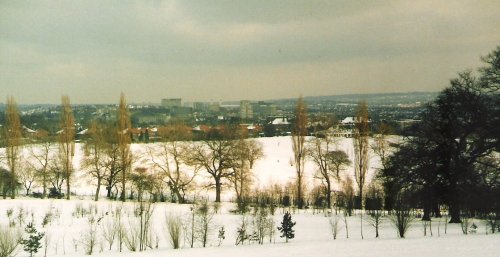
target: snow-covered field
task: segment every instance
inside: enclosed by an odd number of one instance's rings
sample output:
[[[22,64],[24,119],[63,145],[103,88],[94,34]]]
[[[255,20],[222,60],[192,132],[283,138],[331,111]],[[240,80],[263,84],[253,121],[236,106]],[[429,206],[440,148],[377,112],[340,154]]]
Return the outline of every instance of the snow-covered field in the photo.
[[[343,221],[339,223],[341,229],[336,240],[333,240],[328,219],[324,214],[312,214],[311,210],[292,214],[292,219],[297,222],[295,229],[295,237],[287,243],[277,234],[269,242],[267,237],[262,246],[255,243],[235,246],[235,241],[241,216],[229,211],[235,207],[228,203],[223,204],[219,213],[215,214],[208,246],[203,249],[199,243],[192,249],[181,242],[181,249],[173,250],[168,241],[168,235],[166,231],[166,214],[176,213],[186,217],[189,212],[189,205],[159,203],[154,206],[153,226],[154,234],[159,237],[158,247],[142,252],[131,253],[125,246],[122,253],[118,252],[116,241],[110,252],[107,242],[102,239],[98,240],[94,255],[103,256],[238,256],[394,256],[498,256],[500,252],[500,233],[486,235],[485,225],[480,221],[473,221],[478,226],[476,234],[463,235],[459,224],[447,224],[446,233],[444,220],[434,220],[432,226],[432,237],[427,230],[427,236],[423,236],[423,227],[420,221],[415,219],[405,239],[397,238],[396,231],[389,220],[385,219],[381,226],[380,238],[374,238],[374,229],[364,222],[364,240],[360,235],[360,215],[347,218],[349,237],[347,239]],[[26,221],[30,221],[32,212],[38,229],[45,232],[49,239],[48,256],[84,256],[83,241],[89,230],[88,216],[80,217],[75,214],[79,207],[87,208],[94,204],[97,208],[99,217],[103,217],[102,224],[106,223],[110,212],[122,204],[104,200],[97,203],[87,200],[45,200],[20,199],[16,200],[2,200],[0,208],[0,224],[7,224],[6,209],[12,209],[15,222],[20,209],[24,211]],[[47,228],[41,228],[42,218],[51,209],[55,217]],[[218,246],[218,228],[225,226],[225,238],[220,246]],[[277,210],[274,219],[277,227],[282,218],[282,210]],[[126,216],[131,214],[134,203],[125,203],[123,208],[130,211]],[[17,256],[28,256],[19,247]],[[37,256],[43,256],[44,249],[41,249]],[[123,218],[124,224],[128,224],[128,218]],[[97,233],[102,233],[100,226]]]
[[[365,221],[363,225],[364,239],[361,239],[360,230],[361,221],[359,214],[347,218],[349,238],[346,238],[345,222],[339,221],[340,231],[335,241],[332,236],[328,217],[324,213],[314,214],[312,210],[303,210],[292,214],[292,219],[297,222],[295,228],[295,237],[286,244],[277,231],[271,239],[266,238],[263,246],[255,243],[235,246],[237,231],[242,216],[231,212],[236,207],[231,203],[223,203],[218,213],[214,215],[208,246],[204,248],[197,244],[192,249],[181,239],[181,249],[174,250],[170,245],[166,227],[166,215],[175,214],[188,219],[191,205],[181,205],[166,203],[155,203],[154,208],[152,227],[154,238],[158,238],[158,248],[154,247],[146,251],[132,253],[123,246],[123,252],[119,252],[116,241],[110,251],[106,241],[101,238],[104,225],[112,221],[112,213],[121,205],[123,209],[122,221],[128,231],[133,223],[133,210],[136,204],[131,202],[122,203],[103,200],[96,203],[89,200],[83,195],[70,201],[60,200],[21,198],[13,200],[0,200],[0,224],[7,227],[10,221],[19,225],[19,212],[23,213],[25,223],[33,219],[38,231],[44,231],[48,239],[47,256],[77,256],[84,255],[84,239],[89,230],[89,215],[78,215],[78,211],[95,205],[96,217],[102,219],[97,227],[98,241],[93,255],[120,256],[245,256],[500,256],[500,233],[486,235],[486,225],[478,220],[471,221],[478,226],[475,234],[463,235],[459,224],[448,224],[445,231],[445,219],[432,221],[432,237],[429,230],[425,237],[422,223],[416,218],[405,239],[399,239],[391,222],[386,217],[380,228],[380,238],[375,238],[374,229]],[[263,144],[265,157],[257,162],[253,170],[255,177],[255,188],[261,188],[276,183],[283,185],[294,180],[295,176],[294,167],[290,165],[292,154],[290,137],[278,137],[257,139]],[[73,187],[76,192],[90,196],[94,190],[91,183],[78,172],[75,177],[77,181]],[[316,183],[314,177],[314,166],[310,162],[306,166],[306,184],[310,186]],[[350,139],[341,139],[338,146],[352,157],[352,145]],[[278,209],[273,217],[276,228],[282,220],[283,210]],[[52,213],[52,222],[43,228],[41,224],[47,213]],[[225,238],[219,247],[218,231],[223,225],[225,229]],[[373,156],[370,175],[375,171],[378,162]],[[17,251],[17,256],[29,256],[20,246]],[[222,199],[232,199],[232,193],[227,189]],[[138,152],[142,151],[145,145],[134,145],[133,149]],[[79,150],[75,159],[75,167],[81,158]],[[37,256],[44,256],[45,249],[41,248]],[[12,210],[11,218],[7,217],[7,210]],[[213,199],[213,192],[208,191],[208,196]],[[350,174],[353,170],[347,169],[345,174]],[[197,183],[204,183],[202,178]]]

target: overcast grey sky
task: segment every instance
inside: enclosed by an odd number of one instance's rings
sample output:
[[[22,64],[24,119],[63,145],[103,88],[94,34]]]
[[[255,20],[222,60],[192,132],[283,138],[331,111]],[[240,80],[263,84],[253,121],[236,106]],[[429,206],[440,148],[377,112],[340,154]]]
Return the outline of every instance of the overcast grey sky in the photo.
[[[500,44],[500,0],[443,1],[429,0],[409,1],[338,1],[268,1],[102,1],[0,1],[0,102],[4,102],[8,94],[14,96],[18,103],[59,103],[62,94],[69,94],[72,103],[118,103],[120,92],[124,92],[129,102],[160,102],[161,98],[181,97],[186,101],[253,100],[288,97],[377,92],[436,91],[448,86],[448,81],[460,71],[481,66],[480,56],[487,54]]]

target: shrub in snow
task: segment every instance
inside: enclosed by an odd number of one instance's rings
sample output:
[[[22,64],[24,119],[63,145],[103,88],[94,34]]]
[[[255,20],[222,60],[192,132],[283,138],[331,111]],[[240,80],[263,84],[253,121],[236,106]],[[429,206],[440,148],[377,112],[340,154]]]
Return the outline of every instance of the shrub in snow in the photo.
[[[88,220],[88,228],[84,233],[81,238],[81,243],[82,243],[85,250],[85,254],[89,255],[93,255],[94,249],[98,242],[98,238],[97,236],[100,223],[103,217],[98,217],[97,212],[92,212],[89,216],[87,222]]]
[[[15,251],[20,241],[20,235],[18,231],[11,228],[0,226],[0,257],[8,257],[12,255]]]
[[[109,250],[111,250],[114,243],[118,233],[120,218],[115,218],[115,213],[111,216],[108,215],[110,214],[106,214],[106,219],[102,222],[101,226],[102,236],[103,238],[107,243],[109,247]]]
[[[222,242],[225,238],[225,230],[223,225],[219,230],[218,235],[219,242],[218,245],[219,247],[222,243]]]
[[[383,221],[383,213],[384,215],[383,206],[383,192],[380,186],[374,183],[368,188],[368,191],[365,202],[365,208],[369,214],[368,218],[368,222],[375,230],[375,237],[378,238],[379,236],[379,229],[380,225]]]
[[[293,227],[296,223],[297,222],[293,222],[291,216],[289,212],[286,212],[281,223],[281,227],[276,228],[283,234],[279,237],[285,237],[286,241],[287,243],[289,239],[293,239],[294,237],[294,232]]]
[[[464,235],[467,235],[469,231],[468,229],[470,224],[470,219],[469,215],[465,212],[461,214],[461,225],[462,231]]]
[[[182,230],[183,225],[180,216],[173,214],[169,214],[166,218],[166,224],[171,246],[175,249],[178,249],[180,246],[180,241]]]
[[[499,233],[500,231],[500,216],[499,218],[496,214],[490,213],[492,214],[489,214],[488,213],[487,218],[485,222],[488,229],[488,226],[492,234],[496,232],[496,229]]]
[[[240,224],[237,229],[237,236],[235,245],[244,244],[244,243],[248,238],[249,240],[250,235],[247,234],[247,217],[244,215],[242,215],[242,218]]]
[[[273,217],[269,218],[269,212],[266,206],[262,205],[255,209],[255,210],[253,214],[253,227],[256,241],[260,244],[263,244],[265,236],[270,236],[274,227],[272,218]]]
[[[336,214],[331,214],[331,212],[329,218],[328,216],[331,232],[334,239],[334,241],[337,237],[339,230],[340,232],[339,221],[342,219]]]
[[[185,217],[184,221],[182,222],[184,233],[184,237],[185,243],[186,241],[191,248],[195,247],[194,246],[195,238],[196,233],[195,232],[196,219],[194,218],[196,217],[195,206],[191,206],[189,216]]]
[[[196,234],[195,238],[201,243],[203,247],[206,247],[209,239],[209,235],[212,230],[212,222],[214,214],[214,211],[212,211],[206,199],[196,207],[196,223],[195,234]]]
[[[397,233],[400,238],[404,238],[406,233],[410,226],[414,218],[412,214],[412,210],[404,196],[398,195],[396,199],[393,212],[390,218],[393,224],[397,230]]]

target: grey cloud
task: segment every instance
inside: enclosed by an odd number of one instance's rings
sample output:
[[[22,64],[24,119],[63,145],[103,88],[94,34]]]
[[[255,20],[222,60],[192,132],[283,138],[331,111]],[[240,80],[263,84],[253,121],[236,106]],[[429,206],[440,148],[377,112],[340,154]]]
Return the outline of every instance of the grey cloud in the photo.
[[[479,56],[488,53],[500,42],[500,18],[497,14],[500,4],[495,1],[294,1],[140,1],[134,2],[112,1],[1,1],[0,7],[0,99],[5,99],[4,92],[11,92],[27,102],[59,101],[60,93],[74,94],[77,102],[114,102],[121,91],[130,92],[131,101],[158,101],[158,93],[195,100],[207,100],[221,97],[238,99],[251,96],[255,99],[297,95],[347,93],[366,91],[409,91],[417,89],[439,90],[447,85],[447,79],[460,70],[480,65]],[[253,88],[249,95],[241,95],[241,90],[234,90],[235,85]],[[29,89],[45,88],[42,95],[26,95]],[[136,85],[149,90],[141,92]],[[439,66],[431,69],[428,65]],[[200,94],[206,89],[206,95]]]

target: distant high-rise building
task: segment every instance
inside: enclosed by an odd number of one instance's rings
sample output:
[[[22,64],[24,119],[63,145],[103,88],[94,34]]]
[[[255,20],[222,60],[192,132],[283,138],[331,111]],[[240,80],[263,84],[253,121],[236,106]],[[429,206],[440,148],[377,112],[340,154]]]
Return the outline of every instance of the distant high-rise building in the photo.
[[[194,102],[193,105],[193,109],[196,111],[204,111],[208,109],[209,104],[204,102]]]
[[[167,108],[183,107],[182,106],[182,99],[180,98],[170,98],[168,99],[162,99],[161,102],[161,106]]]
[[[220,112],[221,108],[220,103],[218,102],[213,102],[209,104],[208,109],[211,112],[217,113]]]
[[[243,100],[241,101],[240,102],[240,118],[243,119],[252,119],[253,117],[253,111],[251,102],[247,100]]]
[[[267,103],[263,101],[258,101],[260,102],[254,103],[252,105],[254,115],[265,116],[273,116],[277,115],[277,110],[276,105],[269,103]]]

